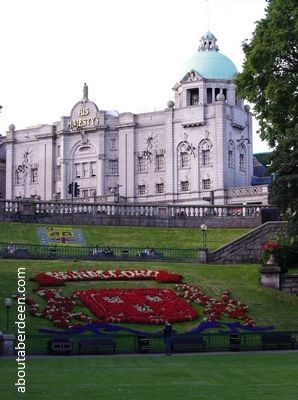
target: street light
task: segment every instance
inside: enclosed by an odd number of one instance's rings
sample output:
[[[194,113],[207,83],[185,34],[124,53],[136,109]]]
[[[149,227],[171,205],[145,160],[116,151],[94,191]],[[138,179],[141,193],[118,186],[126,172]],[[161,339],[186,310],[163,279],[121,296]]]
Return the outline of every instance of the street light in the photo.
[[[4,305],[6,306],[7,314],[6,329],[8,333],[9,321],[9,311],[12,304],[12,299],[8,297],[4,299]]]
[[[202,245],[205,249],[207,242],[207,225],[203,224],[202,224],[200,228],[201,228],[202,236]]]

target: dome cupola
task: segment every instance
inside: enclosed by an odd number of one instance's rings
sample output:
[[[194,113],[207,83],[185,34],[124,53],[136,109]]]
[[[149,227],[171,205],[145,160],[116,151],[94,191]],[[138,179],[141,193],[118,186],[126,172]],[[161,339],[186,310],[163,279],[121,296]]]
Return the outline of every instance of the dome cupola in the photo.
[[[190,58],[185,64],[183,68],[183,73],[184,75],[191,71],[195,71],[199,74],[206,79],[229,80],[233,80],[238,73],[236,67],[232,61],[227,57],[219,52],[219,50],[216,37],[210,32],[206,32],[201,38],[199,47],[197,53]]]

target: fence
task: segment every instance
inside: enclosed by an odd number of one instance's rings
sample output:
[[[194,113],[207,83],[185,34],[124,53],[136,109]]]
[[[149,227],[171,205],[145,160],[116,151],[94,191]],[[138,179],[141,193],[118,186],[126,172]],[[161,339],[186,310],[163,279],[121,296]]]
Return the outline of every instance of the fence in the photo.
[[[54,246],[27,244],[15,244],[13,252],[9,252],[8,250],[9,243],[2,243],[0,245],[0,257],[4,258],[19,259],[70,259],[93,260],[145,260],[147,259],[151,261],[158,260],[181,260],[185,261],[190,260],[198,260],[199,254],[199,250],[193,249],[167,249],[155,248],[155,254],[151,257],[146,258],[143,252],[144,248],[138,247],[134,248],[130,247],[112,247],[112,254],[106,254],[102,251],[95,255],[94,254],[94,247],[66,246]]]
[[[192,337],[198,337],[203,338],[205,345],[204,351],[208,352],[221,351],[239,351],[262,350],[266,349],[262,337],[269,334],[264,332],[251,332],[249,333],[239,333],[235,334],[231,333],[224,334],[216,333],[204,333],[200,335],[196,334],[183,334],[183,338]],[[144,333],[139,335],[134,334],[112,335],[105,335],[113,338],[116,344],[115,351],[116,354],[131,353],[161,353],[165,351],[164,341],[161,334],[149,334]],[[50,347],[53,335],[26,335],[26,353],[30,355],[46,354],[51,353]],[[298,331],[292,331],[290,332],[270,332],[269,335],[281,338],[291,338],[292,342],[282,342],[279,344],[276,342],[272,349],[298,349]],[[69,354],[79,354],[78,341],[82,338],[95,338],[99,336],[81,335],[77,336],[65,335],[59,335],[61,341],[69,341],[71,344]],[[105,351],[110,353],[109,349],[101,349],[100,353]],[[61,354],[65,351],[62,347]]]

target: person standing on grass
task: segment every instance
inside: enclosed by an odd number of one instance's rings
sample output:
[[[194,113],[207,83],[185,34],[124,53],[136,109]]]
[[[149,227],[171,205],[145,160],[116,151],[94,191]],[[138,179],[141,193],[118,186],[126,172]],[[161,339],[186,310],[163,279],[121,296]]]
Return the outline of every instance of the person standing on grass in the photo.
[[[168,356],[171,355],[172,351],[172,343],[173,329],[171,324],[169,323],[171,322],[166,321],[165,326],[163,330],[163,335],[166,349],[166,353]]]

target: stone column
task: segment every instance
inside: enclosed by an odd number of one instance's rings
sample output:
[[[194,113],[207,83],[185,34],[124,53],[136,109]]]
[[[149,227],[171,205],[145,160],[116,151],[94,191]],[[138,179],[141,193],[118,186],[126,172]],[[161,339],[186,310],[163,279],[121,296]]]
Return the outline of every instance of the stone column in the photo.
[[[14,136],[13,132],[9,131],[8,133],[7,131],[6,150],[6,198],[9,199],[13,199],[15,196],[15,190],[13,185],[14,181]]]
[[[105,155],[103,154],[99,154],[98,157],[97,176],[97,196],[104,196],[105,194]]]
[[[266,264],[259,268],[259,272],[261,273],[261,285],[267,287],[274,288],[272,289],[280,290],[280,280],[281,268],[276,264]]]
[[[174,104],[168,102],[169,106],[165,113],[165,142],[164,144],[166,148],[165,163],[166,161],[166,189],[165,191],[167,195],[167,200],[173,201],[176,199],[177,187],[174,168],[175,168],[175,163],[176,149],[174,137],[174,129],[173,125],[174,113],[175,112],[174,108]]]

